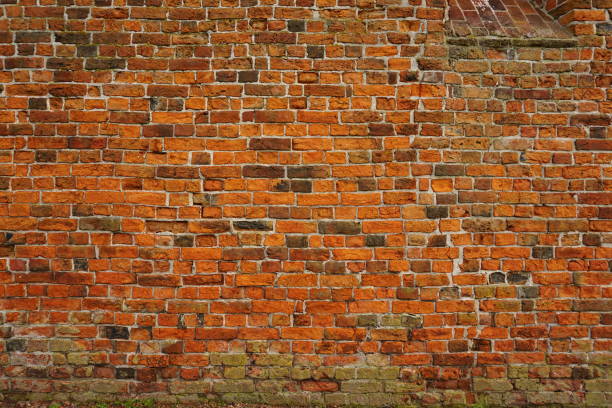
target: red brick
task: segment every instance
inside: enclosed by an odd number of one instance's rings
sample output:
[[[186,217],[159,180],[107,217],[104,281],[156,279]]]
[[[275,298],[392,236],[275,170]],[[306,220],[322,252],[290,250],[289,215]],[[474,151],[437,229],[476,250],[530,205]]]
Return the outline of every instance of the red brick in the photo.
[[[610,347],[612,193],[610,189],[610,31],[606,21],[610,0],[547,2],[410,1],[379,5],[306,1],[162,2],[158,0],[23,3],[6,0],[0,25],[0,273],[0,387],[6,400],[51,399],[128,399],[134,396],[240,398],[248,402],[356,404],[470,405],[481,398],[511,405],[590,405],[605,401],[601,367]]]

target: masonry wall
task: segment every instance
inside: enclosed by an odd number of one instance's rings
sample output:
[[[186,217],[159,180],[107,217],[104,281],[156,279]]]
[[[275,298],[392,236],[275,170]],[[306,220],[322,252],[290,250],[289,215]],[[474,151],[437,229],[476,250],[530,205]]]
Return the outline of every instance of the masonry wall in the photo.
[[[23,399],[107,399],[135,396],[191,403],[205,397],[274,404],[381,405],[471,404],[478,400],[507,405],[566,404],[612,406],[610,371],[612,324],[612,165],[609,12],[601,2],[594,14],[571,23],[575,36],[565,40],[455,38],[444,34],[445,4],[441,0],[375,1],[245,0],[237,1],[147,0],[43,1],[5,0],[0,7],[0,270],[0,398],[8,402]]]

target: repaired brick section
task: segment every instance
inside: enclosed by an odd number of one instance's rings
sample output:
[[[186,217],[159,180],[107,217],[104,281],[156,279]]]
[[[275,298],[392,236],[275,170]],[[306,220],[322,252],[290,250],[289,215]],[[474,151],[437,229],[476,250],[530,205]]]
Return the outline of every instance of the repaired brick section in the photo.
[[[369,3],[286,1],[183,2],[155,1],[32,2],[5,0],[0,43],[0,389],[5,403],[26,399],[93,399],[151,397],[175,404],[216,396],[228,402],[323,406],[461,406],[484,400],[489,406],[610,406],[612,229],[609,0],[487,2],[420,0]],[[458,20],[472,21],[469,37],[448,37]]]

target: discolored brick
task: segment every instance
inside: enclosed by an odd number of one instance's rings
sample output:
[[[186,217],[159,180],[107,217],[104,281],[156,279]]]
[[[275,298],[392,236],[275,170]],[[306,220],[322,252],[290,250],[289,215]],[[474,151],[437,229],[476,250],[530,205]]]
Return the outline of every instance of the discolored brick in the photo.
[[[129,331],[128,327],[120,326],[105,326],[104,329],[104,337],[110,339],[128,339],[129,337]]]
[[[164,2],[160,0],[28,1],[4,0],[0,36],[0,348],[0,388],[4,403],[29,404],[41,400],[148,405],[147,399],[191,404],[205,397],[233,404],[288,406],[463,406],[485,403],[494,406],[606,406],[610,399],[606,368],[609,364],[612,195],[609,190],[610,156],[609,0],[546,2],[542,0],[339,2],[288,1]]]

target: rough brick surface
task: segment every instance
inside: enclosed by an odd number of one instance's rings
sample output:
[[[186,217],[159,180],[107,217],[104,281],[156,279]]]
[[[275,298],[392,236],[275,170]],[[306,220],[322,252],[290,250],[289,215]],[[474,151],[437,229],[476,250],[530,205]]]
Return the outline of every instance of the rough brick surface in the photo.
[[[469,404],[481,397],[496,405],[612,405],[610,378],[612,310],[612,175],[610,7],[606,0],[535,4],[551,12],[546,28],[568,26],[573,34],[536,39],[509,32],[503,37],[456,37],[444,18],[458,20],[444,1],[168,0],[4,0],[0,6],[0,392],[2,400],[68,398],[79,400],[152,395],[162,401],[195,401],[202,396],[269,404],[386,405]],[[475,12],[480,2],[453,1],[451,5]],[[516,9],[516,4],[506,0],[490,7]],[[480,10],[482,27],[487,28],[486,12]]]

